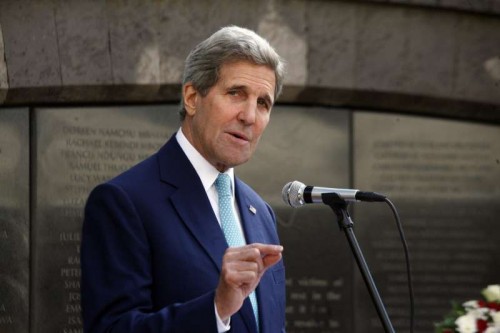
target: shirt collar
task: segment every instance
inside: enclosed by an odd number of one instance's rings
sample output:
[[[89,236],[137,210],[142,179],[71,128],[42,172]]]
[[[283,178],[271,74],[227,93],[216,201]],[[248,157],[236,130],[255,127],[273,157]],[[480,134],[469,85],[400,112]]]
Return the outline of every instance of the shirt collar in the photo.
[[[205,191],[208,191],[214,183],[218,176],[220,172],[201,155],[194,147],[189,141],[183,133],[180,127],[176,134],[176,138],[180,146],[195,169],[202,182]],[[229,175],[231,180],[233,197],[234,195],[234,168],[229,168],[225,173]]]

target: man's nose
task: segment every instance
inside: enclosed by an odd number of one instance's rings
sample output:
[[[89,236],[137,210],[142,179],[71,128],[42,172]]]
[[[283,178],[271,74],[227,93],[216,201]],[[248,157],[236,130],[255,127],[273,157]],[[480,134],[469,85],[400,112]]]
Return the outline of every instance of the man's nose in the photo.
[[[244,123],[248,125],[254,124],[256,120],[257,108],[257,103],[258,102],[249,100],[243,105],[242,105],[240,110],[238,114],[238,119]]]

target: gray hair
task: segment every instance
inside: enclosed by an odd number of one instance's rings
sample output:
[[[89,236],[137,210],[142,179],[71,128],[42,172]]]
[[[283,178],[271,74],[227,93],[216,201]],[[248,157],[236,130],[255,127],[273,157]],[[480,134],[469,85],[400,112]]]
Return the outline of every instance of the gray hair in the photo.
[[[187,82],[192,82],[193,86],[202,96],[206,96],[211,88],[217,83],[221,67],[225,64],[233,61],[244,60],[249,61],[257,65],[265,65],[272,69],[275,73],[276,80],[275,85],[275,99],[277,99],[281,92],[284,78],[284,61],[270,45],[267,41],[251,30],[235,26],[229,26],[221,29],[216,32],[208,38],[200,43],[191,51],[186,60],[182,82],[183,87]],[[180,114],[181,120],[185,120],[186,112],[183,99],[181,97],[181,105]]]

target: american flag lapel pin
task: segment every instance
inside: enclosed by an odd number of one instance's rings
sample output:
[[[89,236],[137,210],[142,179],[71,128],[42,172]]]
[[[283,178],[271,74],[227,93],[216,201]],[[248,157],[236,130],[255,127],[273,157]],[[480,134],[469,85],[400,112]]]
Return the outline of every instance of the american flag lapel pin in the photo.
[[[254,215],[255,215],[257,211],[256,208],[251,205],[249,207],[250,212]]]

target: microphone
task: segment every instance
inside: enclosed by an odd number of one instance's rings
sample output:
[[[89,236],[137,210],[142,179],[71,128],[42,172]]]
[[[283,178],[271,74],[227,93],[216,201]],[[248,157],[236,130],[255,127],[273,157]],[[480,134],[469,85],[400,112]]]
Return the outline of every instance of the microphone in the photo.
[[[323,203],[322,194],[325,193],[335,193],[343,200],[351,202],[361,201],[374,202],[383,202],[387,198],[383,195],[375,192],[365,192],[354,189],[347,189],[331,188],[312,186],[308,186],[298,181],[288,182],[283,188],[282,193],[282,198],[284,202],[292,207],[299,207],[307,203]]]

